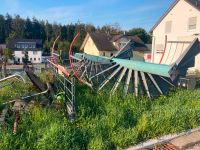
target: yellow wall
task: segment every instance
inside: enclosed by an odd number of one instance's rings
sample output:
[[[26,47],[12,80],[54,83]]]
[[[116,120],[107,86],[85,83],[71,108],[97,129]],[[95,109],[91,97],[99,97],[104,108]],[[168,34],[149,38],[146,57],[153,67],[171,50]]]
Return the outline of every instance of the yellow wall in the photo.
[[[112,52],[114,56],[116,53],[116,51],[99,51],[96,46],[91,37],[89,36],[88,40],[87,40],[85,45],[84,48],[84,53],[97,56],[103,56],[110,57]]]
[[[85,45],[84,49],[84,53],[92,55],[99,56],[99,51],[91,38],[92,37],[89,37]]]

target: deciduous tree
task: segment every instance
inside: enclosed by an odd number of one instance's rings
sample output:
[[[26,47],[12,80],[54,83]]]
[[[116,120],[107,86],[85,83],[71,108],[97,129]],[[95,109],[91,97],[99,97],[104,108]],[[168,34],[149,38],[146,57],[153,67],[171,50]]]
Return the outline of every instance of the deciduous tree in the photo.
[[[4,48],[3,51],[3,66],[4,70],[3,68],[4,72],[4,77],[8,76],[7,75],[7,64],[8,60],[12,58],[12,56],[11,52],[8,48]]]

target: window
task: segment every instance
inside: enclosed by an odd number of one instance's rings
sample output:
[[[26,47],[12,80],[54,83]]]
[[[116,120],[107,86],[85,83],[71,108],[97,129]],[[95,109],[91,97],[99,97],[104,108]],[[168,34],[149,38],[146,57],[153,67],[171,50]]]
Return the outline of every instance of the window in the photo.
[[[113,53],[111,53],[110,56],[111,58],[113,55]]]
[[[38,61],[40,61],[40,58],[38,58]]]
[[[32,61],[32,58],[30,58],[30,61]]]
[[[27,49],[28,48],[28,44],[25,44],[25,48]]]
[[[156,47],[156,53],[163,53],[164,49],[164,45],[160,44],[157,44]]]
[[[34,58],[34,61],[36,61],[36,58]]]
[[[172,27],[172,21],[167,21],[165,24],[165,33],[171,33]]]
[[[23,44],[21,44],[21,48],[25,48],[25,45]]]
[[[128,43],[126,43],[122,42],[124,43],[120,42],[119,45],[120,46],[116,48],[121,49]]]
[[[105,52],[103,52],[103,56],[105,56]]]
[[[197,21],[197,17],[190,17],[188,21],[188,31],[192,31],[196,29]]]
[[[33,55],[37,55],[37,51],[33,51]]]
[[[20,48],[20,44],[16,44],[16,47],[19,48]]]

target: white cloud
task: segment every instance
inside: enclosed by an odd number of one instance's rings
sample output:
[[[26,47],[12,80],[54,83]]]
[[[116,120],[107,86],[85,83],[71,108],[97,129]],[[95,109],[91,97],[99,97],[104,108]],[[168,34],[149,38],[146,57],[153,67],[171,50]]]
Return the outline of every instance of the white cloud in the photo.
[[[66,20],[73,20],[75,18],[79,17],[79,14],[81,14],[83,10],[83,7],[79,6],[63,6],[61,7],[55,7],[49,8],[45,10],[37,12],[35,15],[35,16],[40,18],[41,19],[45,19],[51,21],[49,22],[54,22],[54,21],[58,22],[62,22]],[[76,20],[78,20],[77,18]]]
[[[2,0],[0,8],[0,13],[4,14],[7,13],[11,14],[12,15],[21,14],[18,12],[21,12],[20,4],[19,0]]]

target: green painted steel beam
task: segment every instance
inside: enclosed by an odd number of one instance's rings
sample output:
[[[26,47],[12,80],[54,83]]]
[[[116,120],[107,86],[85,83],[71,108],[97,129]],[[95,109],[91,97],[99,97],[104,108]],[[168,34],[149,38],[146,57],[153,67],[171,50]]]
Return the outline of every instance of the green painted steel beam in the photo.
[[[116,63],[121,65],[122,66],[123,66],[130,69],[143,72],[153,74],[162,76],[166,77],[170,77],[170,71],[172,68],[172,66],[168,65],[158,64],[150,63],[141,61],[131,60],[115,58],[111,59]]]
[[[103,63],[108,64],[106,63],[114,62],[122,66],[130,69],[147,73],[158,75],[166,77],[170,77],[170,71],[172,68],[173,67],[169,65],[159,64],[150,63],[142,61],[136,60],[132,60],[116,58],[111,58],[103,56],[96,56],[83,53],[76,53],[74,57],[83,58],[83,57],[91,61],[99,63]]]
[[[76,57],[80,59],[83,58],[85,58],[91,61],[98,63],[106,63],[106,64],[111,62],[111,58],[103,56],[97,56],[91,55],[84,53],[76,53],[75,56]]]

